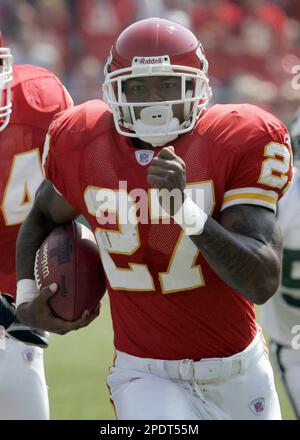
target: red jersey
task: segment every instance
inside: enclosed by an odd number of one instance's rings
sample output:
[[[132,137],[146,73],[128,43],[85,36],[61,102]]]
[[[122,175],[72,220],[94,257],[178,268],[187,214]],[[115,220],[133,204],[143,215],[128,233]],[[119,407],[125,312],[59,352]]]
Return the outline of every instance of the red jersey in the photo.
[[[16,284],[15,273],[15,243],[19,228],[27,215],[32,205],[36,190],[44,177],[42,168],[41,159],[45,137],[49,126],[55,114],[71,106],[72,100],[57,77],[52,73],[45,69],[29,65],[14,65],[13,70],[12,97],[12,112],[9,124],[0,134],[0,246],[1,250],[0,257],[0,291],[15,295]]]
[[[172,219],[169,225],[159,221],[157,190],[148,188],[147,171],[152,154],[157,155],[161,149],[138,150],[132,146],[130,139],[119,135],[115,130],[112,118],[104,103],[95,100],[74,108],[57,117],[51,127],[50,149],[46,162],[46,175],[71,204],[88,219],[95,233],[107,279],[115,337],[115,345],[117,349],[135,356],[166,359],[190,358],[196,360],[203,358],[229,356],[244,349],[252,340],[256,332],[255,316],[252,303],[220,279],[208,264],[191,240]],[[176,152],[186,163],[187,175],[187,187],[195,187],[204,190],[204,209],[217,221],[222,210],[237,203],[261,205],[275,211],[277,201],[291,180],[291,159],[287,130],[278,119],[257,107],[246,105],[216,105],[204,112],[193,131],[181,136],[172,143]],[[137,202],[133,194],[139,189],[145,189],[147,197],[148,222],[138,222]],[[131,222],[123,222],[112,197],[119,197],[121,207],[128,206],[133,213]],[[116,224],[99,224],[104,215],[102,201],[106,198],[110,219],[115,218]]]

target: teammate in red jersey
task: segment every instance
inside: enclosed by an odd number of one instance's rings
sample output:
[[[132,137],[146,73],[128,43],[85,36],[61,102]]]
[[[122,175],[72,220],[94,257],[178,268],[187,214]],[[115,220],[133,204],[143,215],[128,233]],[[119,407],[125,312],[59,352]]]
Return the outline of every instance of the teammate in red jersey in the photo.
[[[47,389],[45,380],[42,349],[36,345],[47,347],[47,340],[42,334],[16,322],[14,304],[16,280],[15,271],[15,244],[19,228],[32,206],[36,190],[44,177],[41,160],[45,136],[55,113],[72,106],[72,100],[56,76],[47,70],[29,65],[13,65],[11,51],[4,47],[0,37],[0,201],[1,205],[0,216],[0,293],[0,324],[1,328],[0,347],[0,419],[49,419],[49,409]]]
[[[112,49],[105,70],[104,103],[97,99],[60,114],[52,125],[46,167],[47,180],[41,185],[33,208],[22,228],[18,239],[17,258],[19,317],[26,323],[59,333],[68,332],[70,324],[53,318],[47,304],[50,288],[41,295],[22,287],[24,280],[33,278],[34,254],[44,237],[58,224],[72,220],[79,212],[86,216],[93,228],[107,277],[115,337],[116,359],[108,380],[118,419],[280,419],[281,415],[271,366],[255,322],[253,303],[262,304],[274,294],[279,282],[281,251],[281,238],[276,225],[275,214],[277,201],[288,187],[292,172],[287,130],[277,118],[253,105],[216,105],[206,110],[211,93],[207,75],[208,65],[201,46],[195,36],[183,26],[169,21],[153,18],[135,23],[122,32]],[[168,199],[168,191],[172,191],[172,204]]]

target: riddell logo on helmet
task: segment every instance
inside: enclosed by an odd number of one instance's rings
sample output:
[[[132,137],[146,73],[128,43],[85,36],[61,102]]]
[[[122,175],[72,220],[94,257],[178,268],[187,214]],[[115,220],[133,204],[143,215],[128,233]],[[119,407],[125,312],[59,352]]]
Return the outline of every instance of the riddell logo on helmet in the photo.
[[[169,57],[167,56],[160,56],[158,57],[135,57],[133,60],[133,64],[137,65],[146,65],[159,64],[163,64],[169,61]]]

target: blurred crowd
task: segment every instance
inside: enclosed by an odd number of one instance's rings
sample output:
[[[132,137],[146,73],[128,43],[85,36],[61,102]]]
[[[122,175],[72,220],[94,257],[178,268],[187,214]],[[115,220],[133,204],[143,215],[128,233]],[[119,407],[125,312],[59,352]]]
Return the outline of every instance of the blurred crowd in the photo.
[[[121,30],[134,21],[153,16],[172,19],[192,29],[202,42],[210,65],[209,74],[214,93],[214,102],[247,102],[256,103],[272,111],[289,124],[293,112],[300,105],[300,0],[16,0],[12,1],[0,0],[0,27],[5,39],[5,44],[13,50],[15,63],[27,63],[41,65],[55,72],[69,89],[76,103],[100,96],[103,77],[103,66],[112,43]]]

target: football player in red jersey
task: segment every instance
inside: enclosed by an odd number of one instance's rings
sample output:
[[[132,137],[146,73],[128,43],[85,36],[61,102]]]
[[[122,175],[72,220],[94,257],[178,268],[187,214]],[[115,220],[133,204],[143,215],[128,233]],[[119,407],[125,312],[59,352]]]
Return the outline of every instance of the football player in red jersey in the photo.
[[[54,318],[46,304],[51,292],[47,287],[42,295],[25,287],[26,282],[33,278],[34,254],[45,236],[58,224],[72,220],[80,212],[87,217],[95,233],[107,279],[115,337],[116,360],[107,380],[118,419],[281,419],[281,414],[271,366],[256,324],[253,303],[262,304],[273,295],[279,283],[281,254],[281,238],[275,219],[276,204],[289,184],[292,172],[290,148],[286,128],[276,117],[252,105],[217,105],[206,109],[211,94],[207,75],[208,65],[201,46],[193,33],[179,24],[157,18],[151,18],[131,25],[121,33],[112,49],[105,69],[104,102],[96,99],[62,113],[51,125],[46,166],[47,178],[39,188],[35,204],[21,229],[17,244],[18,316],[27,324],[64,334],[70,325]],[[167,200],[168,190],[172,192],[172,204]]]
[[[47,347],[47,339],[37,331],[19,324],[15,316],[15,244],[19,228],[32,206],[36,190],[44,177],[41,159],[45,136],[55,113],[68,108],[72,105],[72,100],[57,77],[47,70],[29,65],[13,65],[12,55],[9,48],[4,47],[0,35],[0,202],[1,206],[0,217],[0,293],[0,364],[0,419],[49,419],[48,396],[44,371],[42,347]]]

